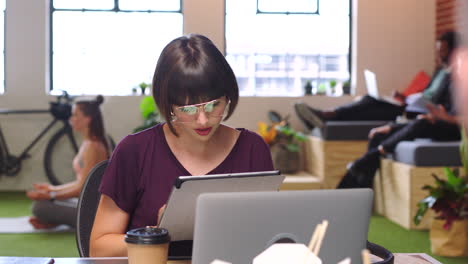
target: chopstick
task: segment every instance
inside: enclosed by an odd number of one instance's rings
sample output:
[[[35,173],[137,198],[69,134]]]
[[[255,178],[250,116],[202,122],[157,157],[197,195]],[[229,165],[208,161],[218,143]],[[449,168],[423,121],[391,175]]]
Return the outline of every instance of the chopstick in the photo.
[[[318,257],[319,252],[329,223],[327,220],[323,220],[322,223],[321,223],[316,226],[309,243],[308,248],[314,255]],[[365,249],[361,251],[363,264],[371,264],[370,258],[370,254],[369,250]]]
[[[317,257],[318,256],[323,240],[328,226],[328,222],[329,221],[325,220],[322,222],[321,233],[319,233],[319,237],[315,248],[314,253]]]
[[[318,224],[315,228],[315,229],[312,236],[308,246],[309,251],[313,252],[314,250],[314,248],[318,238],[319,230],[321,230],[321,228],[322,224]]]
[[[322,223],[317,225],[312,236],[308,247],[310,251],[314,253],[317,257],[319,252],[328,226],[328,221],[323,219]]]
[[[365,249],[363,249],[361,253],[362,257],[363,264],[371,264],[370,258],[370,254],[369,250]]]

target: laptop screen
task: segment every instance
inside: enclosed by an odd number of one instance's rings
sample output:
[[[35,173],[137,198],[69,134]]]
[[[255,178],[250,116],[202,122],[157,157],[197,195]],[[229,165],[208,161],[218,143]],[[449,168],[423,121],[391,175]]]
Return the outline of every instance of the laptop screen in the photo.
[[[378,86],[377,85],[376,74],[373,72],[366,69],[365,71],[364,69],[364,74],[367,90],[368,94],[373,97],[375,98],[379,98]]]

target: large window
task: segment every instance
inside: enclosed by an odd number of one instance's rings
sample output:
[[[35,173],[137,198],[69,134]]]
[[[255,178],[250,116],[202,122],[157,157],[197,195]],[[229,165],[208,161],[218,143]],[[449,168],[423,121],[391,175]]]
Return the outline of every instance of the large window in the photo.
[[[168,42],[182,34],[183,25],[183,19],[181,11],[181,0],[53,0],[51,7],[51,43],[52,53],[51,68],[51,83],[52,93],[57,93],[61,90],[65,90],[72,94],[89,94],[128,95],[132,93],[132,88],[143,82],[150,83],[158,57],[164,47]]]
[[[328,94],[341,95],[341,84],[350,78],[349,65],[350,33],[350,0],[324,0],[320,1],[302,0],[279,1],[275,0],[226,0],[226,44],[227,58],[237,76],[240,89],[242,95],[281,96],[299,96],[304,94],[304,87],[309,80],[313,87],[313,91],[322,90]],[[309,11],[300,13],[301,10]],[[337,85],[333,86],[335,80]]]
[[[0,60],[1,69],[0,70],[0,82],[1,80],[0,89],[0,94],[3,94],[5,91],[5,56],[4,58],[5,51],[4,47],[5,39],[4,40],[5,11],[6,7],[5,2],[7,0],[0,0],[0,16],[1,14],[0,21],[0,45],[1,49]]]

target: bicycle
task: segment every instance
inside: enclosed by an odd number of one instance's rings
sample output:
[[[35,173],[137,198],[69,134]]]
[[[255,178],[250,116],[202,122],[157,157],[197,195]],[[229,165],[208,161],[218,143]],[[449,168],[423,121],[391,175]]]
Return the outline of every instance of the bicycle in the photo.
[[[71,113],[73,98],[67,94],[64,90],[62,95],[57,96],[57,101],[53,102],[49,102],[49,109],[45,110],[20,110],[0,109],[0,114],[37,114],[50,113],[54,118],[33,140],[18,156],[14,156],[10,152],[2,130],[0,125],[0,175],[4,174],[8,176],[15,176],[21,169],[22,161],[30,158],[29,152],[39,141],[58,121],[64,125],[52,136],[47,144],[44,154],[43,164],[47,177],[51,184],[57,185],[74,180],[74,176],[71,163],[74,157],[78,152],[78,145],[71,126],[69,120]],[[107,135],[112,150],[115,144],[111,137]],[[66,159],[68,162],[61,162]],[[67,145],[64,141],[68,141]]]

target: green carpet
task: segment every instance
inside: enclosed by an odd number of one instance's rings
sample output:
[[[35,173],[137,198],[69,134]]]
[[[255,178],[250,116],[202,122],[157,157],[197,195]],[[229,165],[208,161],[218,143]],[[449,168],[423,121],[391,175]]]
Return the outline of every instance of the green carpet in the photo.
[[[23,256],[46,257],[78,257],[74,233],[37,233],[35,234],[0,234],[0,256]],[[409,231],[395,224],[380,216],[372,216],[369,234],[369,241],[382,245],[393,252],[408,253],[426,253],[434,257],[444,264],[464,264],[468,263],[468,258],[445,258],[432,255],[430,251],[430,245],[427,231]],[[31,202],[25,197],[24,193],[14,192],[0,192],[0,217],[12,217],[29,215]]]
[[[76,245],[75,237],[74,233],[36,233],[34,234],[0,234],[0,256],[20,256],[43,257],[79,257]],[[0,217],[16,217],[30,215],[30,211],[31,201],[21,192],[0,192]]]

